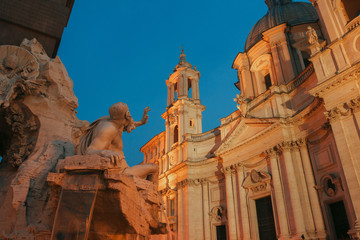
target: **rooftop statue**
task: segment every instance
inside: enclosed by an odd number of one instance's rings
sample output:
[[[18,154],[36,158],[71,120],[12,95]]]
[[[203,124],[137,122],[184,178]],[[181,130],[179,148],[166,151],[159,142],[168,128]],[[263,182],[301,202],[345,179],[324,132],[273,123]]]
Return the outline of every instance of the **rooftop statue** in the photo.
[[[78,154],[85,155],[98,155],[104,157],[109,158],[114,165],[123,168],[123,174],[138,177],[145,179],[146,178],[157,185],[158,177],[158,166],[155,164],[145,164],[129,167],[126,162],[123,152],[123,148],[122,133],[125,131],[129,133],[137,127],[146,124],[148,119],[147,113],[151,110],[149,107],[145,107],[143,116],[140,121],[135,122],[130,114],[128,106],[124,103],[119,102],[112,105],[109,109],[109,116],[102,117],[95,121],[90,125],[81,139],[78,148]]]

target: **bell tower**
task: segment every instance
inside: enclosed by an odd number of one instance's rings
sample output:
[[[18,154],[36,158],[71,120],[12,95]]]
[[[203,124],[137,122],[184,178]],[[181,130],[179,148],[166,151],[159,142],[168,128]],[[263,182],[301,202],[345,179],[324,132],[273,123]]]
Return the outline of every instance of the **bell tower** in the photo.
[[[185,151],[184,146],[182,146],[185,139],[184,134],[197,134],[202,133],[202,112],[206,108],[201,103],[199,96],[199,86],[200,72],[187,61],[183,50],[182,50],[179,58],[179,62],[166,82],[167,88],[167,105],[165,113],[161,116],[165,119],[166,129],[165,152],[167,153],[175,151],[180,154],[170,154],[173,159],[169,159],[171,165],[182,162],[186,156],[181,152]]]

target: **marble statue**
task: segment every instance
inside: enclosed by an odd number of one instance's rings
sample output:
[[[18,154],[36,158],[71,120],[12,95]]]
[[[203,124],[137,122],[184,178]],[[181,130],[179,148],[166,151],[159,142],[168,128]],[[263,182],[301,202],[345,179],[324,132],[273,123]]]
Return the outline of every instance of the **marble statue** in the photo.
[[[125,103],[119,102],[112,105],[109,109],[109,116],[105,116],[95,121],[90,125],[81,139],[78,149],[78,153],[82,155],[97,155],[108,158],[116,166],[122,166],[124,169],[123,174],[150,180],[157,185],[158,177],[158,166],[155,164],[145,164],[129,167],[126,163],[124,155],[122,150],[123,148],[122,133],[125,131],[129,133],[137,127],[146,124],[148,119],[147,113],[151,110],[149,107],[145,107],[143,116],[141,120],[135,122],[130,113],[128,106]]]
[[[307,29],[306,34],[309,44],[318,44],[319,42],[317,33],[315,29],[310,26],[308,26]]]

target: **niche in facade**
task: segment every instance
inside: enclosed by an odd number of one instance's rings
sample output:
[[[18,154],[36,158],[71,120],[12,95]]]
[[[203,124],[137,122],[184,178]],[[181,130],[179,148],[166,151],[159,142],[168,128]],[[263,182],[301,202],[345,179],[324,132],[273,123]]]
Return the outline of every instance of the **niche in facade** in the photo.
[[[256,59],[251,66],[250,70],[253,74],[253,80],[256,94],[258,95],[266,91],[273,85],[271,77],[271,55],[269,54],[265,54]]]
[[[174,128],[174,143],[177,143],[179,139],[178,132],[178,127],[177,124]]]

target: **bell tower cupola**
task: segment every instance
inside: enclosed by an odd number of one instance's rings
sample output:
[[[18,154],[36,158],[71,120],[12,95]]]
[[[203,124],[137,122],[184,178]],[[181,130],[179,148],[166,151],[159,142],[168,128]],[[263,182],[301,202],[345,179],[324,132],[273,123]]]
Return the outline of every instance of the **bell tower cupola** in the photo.
[[[186,60],[186,56],[183,50],[182,51],[179,58],[179,62],[174,69],[174,73],[170,75],[169,79],[166,82],[168,88],[167,107],[169,107],[178,100],[183,99],[191,99],[195,102],[200,103],[199,94],[199,85],[200,73],[197,69],[196,66],[194,67]]]
[[[166,111],[162,116],[166,122],[166,151],[168,152],[175,147],[176,144],[181,144],[184,140],[184,134],[197,134],[202,133],[202,111],[206,108],[201,104],[199,92],[199,85],[200,73],[195,66],[194,66],[187,61],[184,51],[182,49],[179,59],[179,61],[172,73],[166,81],[167,89],[167,104]]]

